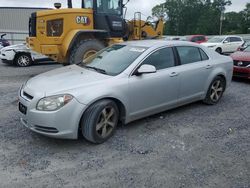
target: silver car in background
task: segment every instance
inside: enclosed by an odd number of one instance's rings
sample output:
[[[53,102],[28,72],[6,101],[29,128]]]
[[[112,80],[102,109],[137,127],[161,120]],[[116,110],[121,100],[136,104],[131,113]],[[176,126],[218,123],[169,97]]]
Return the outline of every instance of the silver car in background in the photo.
[[[202,101],[208,104],[216,104],[221,98],[226,88],[231,82],[233,70],[233,62],[230,57],[222,56],[215,52],[197,44],[186,42],[153,40],[151,41],[141,41],[116,44],[101,51],[95,55],[90,57],[80,64],[56,69],[32,78],[25,83],[21,88],[19,94],[19,110],[22,114],[21,121],[25,126],[35,132],[48,136],[58,138],[77,139],[79,131],[89,141],[95,143],[102,143],[112,136],[117,126],[118,122],[127,123],[154,114],[196,101]]]

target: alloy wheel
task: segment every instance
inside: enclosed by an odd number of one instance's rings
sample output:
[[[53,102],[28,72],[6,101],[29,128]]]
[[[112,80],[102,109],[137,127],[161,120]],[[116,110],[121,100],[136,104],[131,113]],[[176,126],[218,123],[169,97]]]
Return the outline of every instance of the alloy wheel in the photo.
[[[213,84],[211,88],[211,92],[210,97],[213,102],[217,102],[221,97],[223,93],[223,86],[221,81],[220,80],[216,80]]]
[[[18,64],[19,66],[23,66],[24,67],[29,65],[30,63],[30,58],[28,56],[24,55],[23,55],[19,57],[18,60]]]
[[[118,118],[116,112],[114,108],[110,106],[111,107],[105,107],[102,111],[98,119],[96,127],[96,131],[99,136],[103,138],[105,138],[109,136],[112,132],[115,127],[117,119]]]

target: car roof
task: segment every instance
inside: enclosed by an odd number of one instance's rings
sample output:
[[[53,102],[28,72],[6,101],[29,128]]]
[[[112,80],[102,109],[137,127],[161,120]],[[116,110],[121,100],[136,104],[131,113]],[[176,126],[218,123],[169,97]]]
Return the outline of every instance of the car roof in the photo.
[[[221,38],[232,37],[236,37],[243,38],[241,36],[233,35],[217,35],[219,36],[214,36],[212,37]]]
[[[183,45],[187,46],[185,45],[194,46],[200,46],[196,44],[191,42],[183,41],[175,41],[159,40],[139,40],[137,41],[130,41],[122,43],[123,44],[130,46],[146,47],[148,48],[155,47],[153,48],[168,46],[178,46]]]

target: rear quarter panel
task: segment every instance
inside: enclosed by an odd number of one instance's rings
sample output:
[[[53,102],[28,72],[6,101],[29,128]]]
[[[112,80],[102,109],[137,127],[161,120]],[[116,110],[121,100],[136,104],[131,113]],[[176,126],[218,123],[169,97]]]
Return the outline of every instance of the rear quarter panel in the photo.
[[[226,81],[226,89],[231,84],[233,73],[233,60],[231,57],[227,56],[221,55],[209,49],[205,49],[210,58],[211,64],[213,66],[210,73],[205,87],[207,88],[205,88],[207,91],[211,83],[215,77],[220,75],[225,77]]]

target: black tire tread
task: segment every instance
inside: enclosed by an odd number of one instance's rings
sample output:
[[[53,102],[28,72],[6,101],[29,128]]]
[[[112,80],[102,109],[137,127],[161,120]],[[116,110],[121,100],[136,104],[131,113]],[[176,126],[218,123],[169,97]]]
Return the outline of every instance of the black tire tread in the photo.
[[[81,62],[75,62],[75,56],[79,48],[83,45],[87,43],[91,42],[93,46],[96,45],[96,47],[100,49],[104,48],[104,46],[101,42],[96,39],[85,39],[87,40],[82,40],[76,44],[70,52],[69,59],[69,63],[67,64],[72,64],[79,63]]]
[[[103,143],[103,140],[97,140],[95,139],[93,134],[92,133],[92,127],[95,123],[96,119],[94,118],[99,114],[97,114],[99,109],[105,107],[107,104],[112,103],[117,109],[119,111],[117,106],[114,101],[108,99],[104,99],[104,100],[99,101],[91,105],[85,112],[82,118],[81,124],[82,132],[83,137],[87,140],[93,143],[98,144]]]
[[[16,53],[14,60],[14,64],[19,67],[24,67],[26,66],[20,66],[17,61],[19,57],[23,56],[21,55],[27,55],[25,56],[29,57],[30,63],[25,67],[27,67],[31,65],[33,63],[31,58],[29,54],[25,53],[18,53],[17,55]]]
[[[203,104],[204,103],[208,105],[213,105],[219,102],[219,100],[216,102],[212,101],[210,97],[210,92],[212,85],[216,80],[220,79],[222,81],[224,89],[223,93],[224,93],[226,84],[225,79],[220,76],[216,76],[210,84],[208,89],[207,92],[205,99],[203,100]]]

